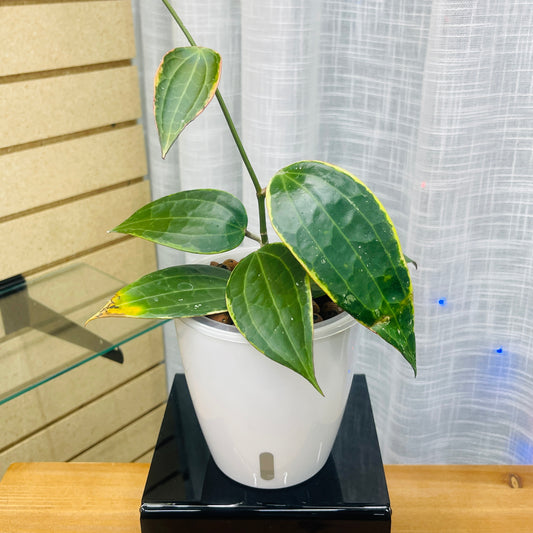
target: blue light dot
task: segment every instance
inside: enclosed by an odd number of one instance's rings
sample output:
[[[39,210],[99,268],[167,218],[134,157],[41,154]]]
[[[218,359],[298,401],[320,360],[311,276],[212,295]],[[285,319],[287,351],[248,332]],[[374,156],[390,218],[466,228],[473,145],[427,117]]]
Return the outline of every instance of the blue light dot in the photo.
[[[438,300],[438,304],[441,306],[445,306],[446,304],[446,298],[441,298]]]
[[[503,352],[503,347],[501,346],[499,347],[495,350],[497,352],[495,353],[502,354]]]

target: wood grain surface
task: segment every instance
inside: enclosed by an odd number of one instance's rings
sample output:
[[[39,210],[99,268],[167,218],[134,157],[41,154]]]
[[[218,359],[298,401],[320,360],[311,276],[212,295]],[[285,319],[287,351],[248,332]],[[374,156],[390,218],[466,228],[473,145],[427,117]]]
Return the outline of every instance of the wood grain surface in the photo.
[[[149,465],[136,463],[19,463],[11,466],[0,483],[0,529],[1,533],[68,532],[140,532],[139,507]],[[533,466],[411,466],[390,465],[385,467],[393,512],[392,532],[450,533],[477,532],[491,533],[496,532],[526,533],[533,531]]]

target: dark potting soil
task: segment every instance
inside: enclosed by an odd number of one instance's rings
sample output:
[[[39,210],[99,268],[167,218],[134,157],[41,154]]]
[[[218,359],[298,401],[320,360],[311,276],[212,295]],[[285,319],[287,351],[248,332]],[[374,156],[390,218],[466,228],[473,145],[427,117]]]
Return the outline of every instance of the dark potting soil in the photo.
[[[324,294],[324,295],[312,299],[313,311],[313,321],[316,323],[332,318],[343,312],[343,311],[336,303],[331,300],[329,296]],[[216,261],[211,261],[210,265],[232,271],[239,262],[231,258],[219,263]],[[233,323],[228,311],[207,316],[207,318],[226,324],[232,325]]]

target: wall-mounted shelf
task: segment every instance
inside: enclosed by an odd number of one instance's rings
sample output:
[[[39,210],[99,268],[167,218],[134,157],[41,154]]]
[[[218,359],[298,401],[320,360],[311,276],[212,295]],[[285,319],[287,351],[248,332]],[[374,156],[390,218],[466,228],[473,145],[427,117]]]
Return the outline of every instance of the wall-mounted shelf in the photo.
[[[83,264],[79,264],[27,281],[21,276],[16,276],[0,283],[0,391],[0,405],[13,399],[97,357],[103,356],[111,360],[109,364],[120,364],[123,359],[121,345],[161,325],[167,321],[139,319],[119,319],[97,320],[84,327],[86,320],[100,308],[125,283],[101,271]]]

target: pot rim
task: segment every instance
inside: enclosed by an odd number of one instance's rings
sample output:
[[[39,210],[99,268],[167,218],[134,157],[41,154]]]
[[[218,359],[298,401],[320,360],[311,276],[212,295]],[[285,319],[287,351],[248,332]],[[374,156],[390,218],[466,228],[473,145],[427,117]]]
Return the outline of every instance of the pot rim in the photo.
[[[177,318],[173,319],[182,323],[192,328],[209,336],[239,343],[249,343],[246,339],[234,325],[230,325],[215,321],[205,316]],[[335,334],[346,330],[354,326],[358,322],[350,315],[344,311],[336,316],[313,325],[313,340],[323,339]],[[203,255],[198,262],[205,264],[212,260],[214,255],[218,260],[230,257],[238,257],[239,259],[260,248],[254,246],[242,245],[235,249],[218,254],[207,255]]]
[[[192,328],[209,336],[234,342],[243,343],[248,343],[246,339],[235,326],[218,322],[205,316],[200,317],[178,318],[174,319]],[[347,312],[342,312],[341,314],[314,325],[313,341],[329,337],[337,333],[347,330],[357,323]]]

